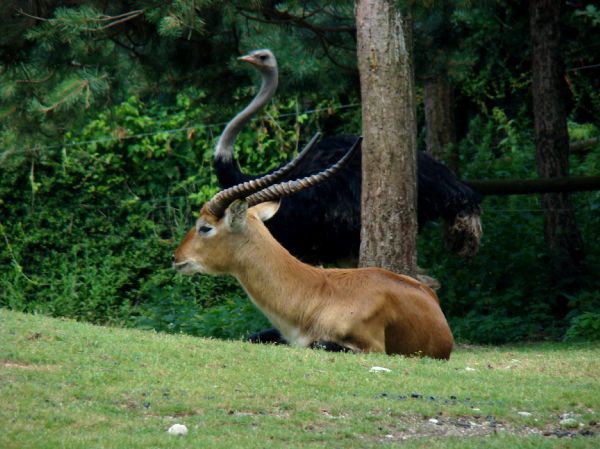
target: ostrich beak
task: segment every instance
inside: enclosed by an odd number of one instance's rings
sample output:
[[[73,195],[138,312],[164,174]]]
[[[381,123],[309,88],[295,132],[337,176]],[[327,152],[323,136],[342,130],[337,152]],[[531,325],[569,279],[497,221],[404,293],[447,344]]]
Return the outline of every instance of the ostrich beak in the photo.
[[[256,63],[256,59],[251,55],[245,55],[240,57],[239,56],[238,60],[254,64]]]

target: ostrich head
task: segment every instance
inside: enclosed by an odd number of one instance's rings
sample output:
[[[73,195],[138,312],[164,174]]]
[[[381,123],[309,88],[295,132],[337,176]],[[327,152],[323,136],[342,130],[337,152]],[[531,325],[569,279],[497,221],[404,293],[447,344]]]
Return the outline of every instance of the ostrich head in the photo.
[[[258,70],[262,72],[266,72],[277,73],[277,61],[274,55],[270,50],[266,49],[259,49],[253,51],[246,55],[237,58],[241,61],[247,62],[255,66]]]

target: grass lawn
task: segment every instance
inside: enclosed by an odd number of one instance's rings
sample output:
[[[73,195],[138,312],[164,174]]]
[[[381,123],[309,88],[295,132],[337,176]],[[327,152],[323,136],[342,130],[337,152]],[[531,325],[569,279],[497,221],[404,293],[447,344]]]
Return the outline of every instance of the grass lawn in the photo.
[[[458,347],[449,362],[378,355],[335,354],[303,349],[264,346],[102,327],[0,310],[0,449],[54,448],[276,448],[467,447],[495,448],[600,447],[600,345],[533,344],[504,347]],[[166,430],[175,423],[185,424],[190,432],[185,436],[171,436]],[[370,372],[373,366],[389,368],[390,372]]]

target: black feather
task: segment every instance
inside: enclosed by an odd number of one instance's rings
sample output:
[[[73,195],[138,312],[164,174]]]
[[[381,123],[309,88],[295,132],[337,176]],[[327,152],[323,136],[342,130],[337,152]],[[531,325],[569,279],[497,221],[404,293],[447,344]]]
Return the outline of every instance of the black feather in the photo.
[[[361,156],[358,150],[346,167],[326,182],[283,199],[278,213],[266,223],[274,237],[295,256],[306,261],[328,263],[357,258],[360,238]],[[420,228],[426,222],[441,218],[445,221],[447,246],[454,252],[462,256],[472,256],[478,249],[481,232],[479,222],[481,197],[458,179],[452,171],[423,152],[419,152],[417,161],[418,185],[418,222]],[[356,136],[346,136],[342,135],[324,139],[287,178],[293,179],[310,175],[323,170],[337,162],[356,140]],[[235,159],[225,160],[216,158],[215,166],[221,187],[225,188],[256,178],[242,173]],[[454,226],[458,217],[473,217],[474,227]]]

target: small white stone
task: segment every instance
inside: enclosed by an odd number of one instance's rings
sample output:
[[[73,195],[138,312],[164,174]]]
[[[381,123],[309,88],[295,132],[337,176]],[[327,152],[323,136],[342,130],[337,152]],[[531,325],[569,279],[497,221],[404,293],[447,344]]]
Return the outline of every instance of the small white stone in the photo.
[[[172,435],[184,436],[187,435],[188,431],[187,427],[185,425],[181,424],[174,424],[168,429],[168,433]]]
[[[532,413],[523,411],[519,411],[518,413],[519,415],[524,417],[528,417],[532,416]]]
[[[468,367],[468,365],[465,369],[465,371],[476,371],[476,369],[471,367]]]
[[[576,419],[572,418],[564,418],[566,419],[562,419],[559,423],[561,427],[571,429],[579,427],[579,423]]]
[[[561,419],[567,419],[571,418],[574,419],[580,416],[581,415],[579,415],[569,412],[562,414],[560,416]]]
[[[376,366],[372,366],[369,371],[372,372],[391,372],[391,370],[387,368]]]
[[[432,418],[428,420],[430,423],[434,424],[438,424],[439,422],[440,421],[434,418]]]
[[[385,438],[391,439],[395,437],[391,434],[387,434],[386,436],[385,434]]]

